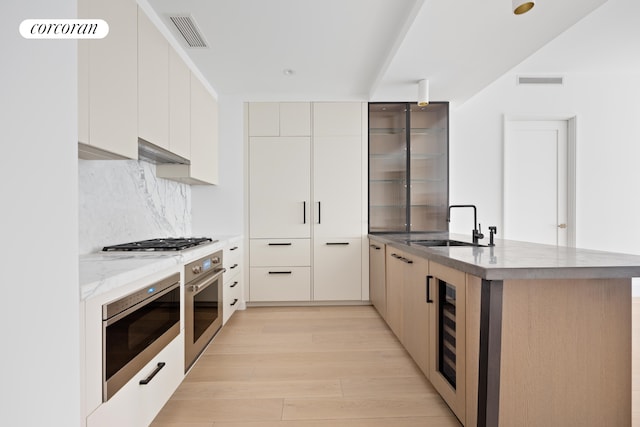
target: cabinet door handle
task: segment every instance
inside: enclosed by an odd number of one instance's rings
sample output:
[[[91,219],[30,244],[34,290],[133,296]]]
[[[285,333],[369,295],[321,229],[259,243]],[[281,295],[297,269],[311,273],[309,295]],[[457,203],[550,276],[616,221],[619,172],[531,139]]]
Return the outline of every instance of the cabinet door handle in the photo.
[[[289,242],[290,243],[268,243],[268,246],[290,246],[293,244]]]
[[[428,275],[426,277],[426,303],[433,303],[433,301],[430,297],[430,282],[433,277],[434,276]]]
[[[403,258],[403,261],[408,264],[413,264],[413,261],[409,259],[405,258]]]
[[[230,267],[230,269],[234,269],[239,266],[238,265],[237,263],[235,264],[234,265]]]
[[[394,253],[392,253],[391,256],[397,259],[398,259],[402,258],[398,255]]]
[[[140,386],[141,385],[145,385],[149,383],[158,373],[166,364],[165,362],[159,362],[153,372],[147,377],[139,381]]]
[[[235,297],[234,300],[230,305],[230,306],[234,306],[238,301],[237,297],[236,299]]]
[[[306,224],[306,201],[303,201],[303,224]]]
[[[349,242],[327,242],[326,245],[349,245]]]
[[[319,200],[318,205],[318,224],[321,224],[321,203]]]
[[[239,249],[237,248],[239,247],[235,246],[231,248],[230,247],[230,251],[233,251]]]
[[[292,274],[292,271],[269,271],[268,274]]]
[[[230,285],[230,289],[231,288],[235,287],[238,283],[237,281],[234,281],[233,284]]]
[[[371,244],[370,247],[376,249],[374,250],[379,250],[382,248],[376,245]]]

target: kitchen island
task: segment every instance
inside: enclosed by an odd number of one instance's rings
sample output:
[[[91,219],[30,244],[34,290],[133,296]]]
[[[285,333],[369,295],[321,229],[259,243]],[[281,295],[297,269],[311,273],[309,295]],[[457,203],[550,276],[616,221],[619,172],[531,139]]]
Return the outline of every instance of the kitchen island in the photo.
[[[631,278],[640,276],[640,256],[544,245],[495,239],[495,246],[423,246],[421,240],[454,240],[470,242],[470,236],[430,233],[419,235],[399,234],[369,235],[372,251],[385,251],[385,294],[379,300],[373,284],[380,272],[370,274],[372,301],[420,367],[421,360],[411,335],[416,324],[430,323],[421,332],[429,335],[428,370],[422,369],[465,426],[556,426],[631,426]],[[438,338],[446,335],[447,316],[454,320],[451,344]],[[437,307],[451,295],[454,301],[453,316]],[[448,359],[453,360],[450,374],[443,366]],[[376,271],[376,258],[371,254],[371,272]],[[412,313],[431,311],[419,319]],[[410,272],[425,264],[418,274]]]

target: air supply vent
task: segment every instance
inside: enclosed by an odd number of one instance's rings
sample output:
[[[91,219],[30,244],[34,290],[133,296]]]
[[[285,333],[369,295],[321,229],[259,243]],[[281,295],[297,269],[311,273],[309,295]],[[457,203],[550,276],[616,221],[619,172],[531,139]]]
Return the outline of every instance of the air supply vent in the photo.
[[[183,37],[189,47],[194,48],[207,48],[208,46],[206,41],[195,22],[192,16],[188,15],[171,15],[169,18]]]
[[[517,76],[517,84],[520,85],[563,85],[563,76]]]

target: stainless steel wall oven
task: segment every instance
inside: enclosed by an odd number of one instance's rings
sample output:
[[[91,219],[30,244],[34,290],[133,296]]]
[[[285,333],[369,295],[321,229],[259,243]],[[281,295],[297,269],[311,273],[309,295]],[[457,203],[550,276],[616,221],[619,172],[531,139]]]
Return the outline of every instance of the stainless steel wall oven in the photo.
[[[102,306],[103,332],[103,402],[107,401],[180,333],[180,275],[176,273],[119,299]],[[160,364],[147,380],[151,379],[164,365]],[[141,384],[147,381],[142,379]]]
[[[222,326],[222,292],[223,288],[222,275],[225,270],[222,266],[222,250],[189,263],[185,267],[185,372],[190,368],[200,354]]]

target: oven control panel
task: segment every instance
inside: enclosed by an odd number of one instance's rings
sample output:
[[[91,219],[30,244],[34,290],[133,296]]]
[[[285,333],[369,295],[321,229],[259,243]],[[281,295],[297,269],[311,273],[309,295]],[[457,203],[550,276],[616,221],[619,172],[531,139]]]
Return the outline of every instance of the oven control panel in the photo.
[[[201,258],[186,265],[185,268],[185,283],[188,283],[195,278],[205,274],[213,274],[220,271],[222,263],[222,250],[215,253]]]

